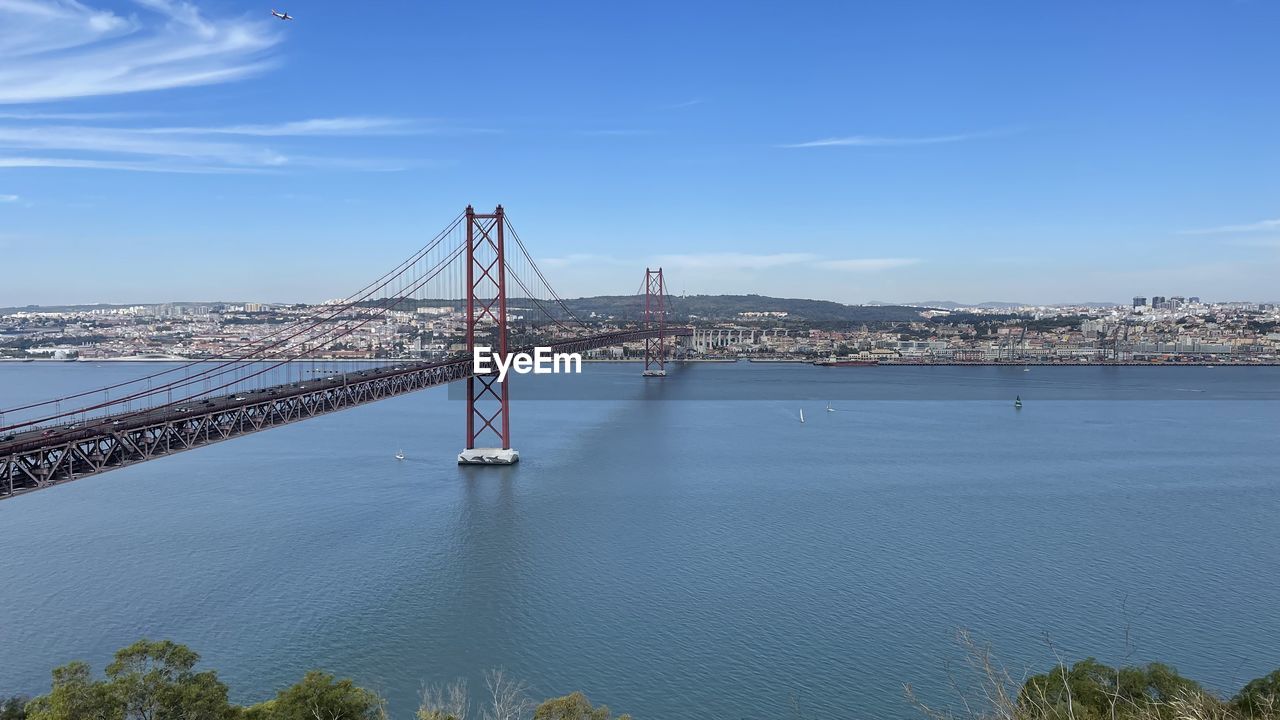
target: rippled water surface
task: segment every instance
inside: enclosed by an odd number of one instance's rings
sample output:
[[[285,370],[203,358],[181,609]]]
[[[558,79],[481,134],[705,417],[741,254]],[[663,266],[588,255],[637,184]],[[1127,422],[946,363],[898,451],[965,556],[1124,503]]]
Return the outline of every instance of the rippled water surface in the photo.
[[[388,695],[395,718],[410,718],[420,684],[503,665],[545,697],[575,689],[641,718],[778,718],[795,702],[812,718],[912,718],[901,685],[910,681],[928,698],[945,694],[945,663],[958,657],[953,633],[963,626],[990,643],[1014,669],[1048,666],[1054,652],[1109,661],[1162,659],[1215,687],[1229,690],[1280,665],[1280,403],[1265,401],[1280,385],[1273,368],[1039,368],[1027,375],[1000,368],[830,369],[739,364],[685,366],[663,380],[643,382],[635,365],[594,365],[573,381],[608,388],[594,401],[528,400],[513,409],[513,434],[523,462],[512,468],[458,468],[464,406],[441,388],[402,397],[0,502],[0,692],[42,692],[51,666],[80,657],[101,668],[115,649],[145,634],[192,644],[245,702],[259,700],[316,666],[351,677]],[[113,364],[0,364],[0,406],[154,370]],[[911,385],[924,400],[839,401],[851,383]],[[1076,388],[1086,400],[1035,400],[1037,384]],[[1154,387],[1151,400],[1105,401],[1109,387]],[[954,400],[976,385],[999,388],[1000,400]],[[763,381],[779,399],[737,401]],[[1011,406],[1015,392],[1028,401],[1020,413]]]

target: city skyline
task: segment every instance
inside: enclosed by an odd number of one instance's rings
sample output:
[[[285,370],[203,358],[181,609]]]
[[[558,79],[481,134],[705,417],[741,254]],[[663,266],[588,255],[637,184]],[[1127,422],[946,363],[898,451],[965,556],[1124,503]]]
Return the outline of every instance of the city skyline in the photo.
[[[505,204],[564,293],[579,296],[615,293],[643,265],[668,267],[673,292],[811,297],[846,302],[1123,302],[1134,294],[1198,295],[1207,299],[1273,302],[1280,257],[1279,181],[1271,173],[1280,151],[1273,123],[1280,100],[1263,91],[1280,54],[1271,41],[1280,19],[1274,4],[1061,5],[1030,10],[1008,2],[966,9],[939,2],[901,8],[811,2],[801,11],[720,4],[534,7],[502,2],[482,9],[392,3],[378,13],[326,1],[290,9],[297,21],[281,24],[255,2],[154,0],[35,3],[0,0],[0,252],[13,272],[0,290],[0,305],[170,301],[204,297],[316,302],[348,293],[379,267],[410,252],[466,204]],[[484,53],[475,35],[452,28],[486,27]]]

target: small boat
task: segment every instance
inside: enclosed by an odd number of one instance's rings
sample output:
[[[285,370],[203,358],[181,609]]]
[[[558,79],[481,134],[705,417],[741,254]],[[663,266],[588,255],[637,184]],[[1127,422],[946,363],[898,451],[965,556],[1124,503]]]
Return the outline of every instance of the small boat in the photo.
[[[805,423],[804,413],[802,408],[800,411],[799,418],[801,424]]]
[[[1030,372],[1030,368],[1025,368],[1024,366],[1023,371],[1024,372]]]
[[[836,410],[835,409],[831,407],[830,403],[828,403],[826,407],[826,411],[829,412],[833,412]]]
[[[1020,396],[1017,396],[1015,400],[1014,407],[1018,409],[1022,408],[1023,404],[1020,398]]]
[[[405,460],[405,456],[402,449],[396,453],[395,458],[398,460]]]

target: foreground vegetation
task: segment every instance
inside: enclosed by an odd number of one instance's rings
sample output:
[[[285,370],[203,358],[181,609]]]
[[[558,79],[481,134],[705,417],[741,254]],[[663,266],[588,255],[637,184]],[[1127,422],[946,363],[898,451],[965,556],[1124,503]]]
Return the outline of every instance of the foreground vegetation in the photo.
[[[101,679],[95,678],[88,664],[78,661],[53,669],[51,693],[29,700],[13,697],[0,701],[0,720],[387,720],[385,700],[376,693],[321,671],[308,672],[299,682],[277,693],[276,697],[254,705],[240,706],[230,703],[228,689],[213,670],[196,671],[199,655],[182,644],[142,640],[118,651]],[[496,670],[485,674],[487,695],[483,707],[472,709],[470,695],[464,682],[424,690],[416,720],[598,720],[612,720],[608,707],[593,707],[581,692],[535,704],[529,697],[527,686]],[[630,720],[625,714],[616,720]]]
[[[959,636],[966,649],[968,665],[975,682],[971,688],[954,681],[957,694],[953,708],[939,709],[920,702],[908,685],[907,698],[931,720],[1280,720],[1280,669],[1247,683],[1231,698],[1222,698],[1165,664],[1153,663],[1137,666],[1111,667],[1090,658],[1069,665],[1062,662],[1046,673],[1032,676],[1019,683],[995,660],[989,648],[977,644],[965,632]]]
[[[385,700],[375,692],[315,670],[267,701],[247,706],[231,704],[227,687],[212,670],[196,671],[199,655],[181,644],[142,640],[118,651],[99,679],[85,662],[75,662],[53,669],[50,693],[30,700],[14,697],[0,700],[0,720],[388,720]],[[1245,684],[1233,697],[1222,698],[1163,663],[1113,668],[1091,658],[1071,664],[1061,663],[1049,671],[1017,683],[994,659],[989,649],[961,635],[975,683],[968,689],[953,677],[958,696],[948,709],[920,703],[908,685],[907,698],[930,720],[1280,720],[1280,670]],[[415,720],[614,720],[608,707],[596,707],[580,692],[538,703],[532,702],[528,686],[501,671],[487,672],[477,702],[463,680],[424,688]],[[626,714],[615,720],[631,720]]]

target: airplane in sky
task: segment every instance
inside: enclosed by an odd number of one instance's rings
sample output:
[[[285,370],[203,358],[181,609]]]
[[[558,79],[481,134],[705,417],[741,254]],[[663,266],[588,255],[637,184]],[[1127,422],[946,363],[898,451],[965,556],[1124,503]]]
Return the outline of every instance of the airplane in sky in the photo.
[[[272,15],[282,20],[292,20],[295,19],[286,12],[282,13],[278,12],[272,8]]]

